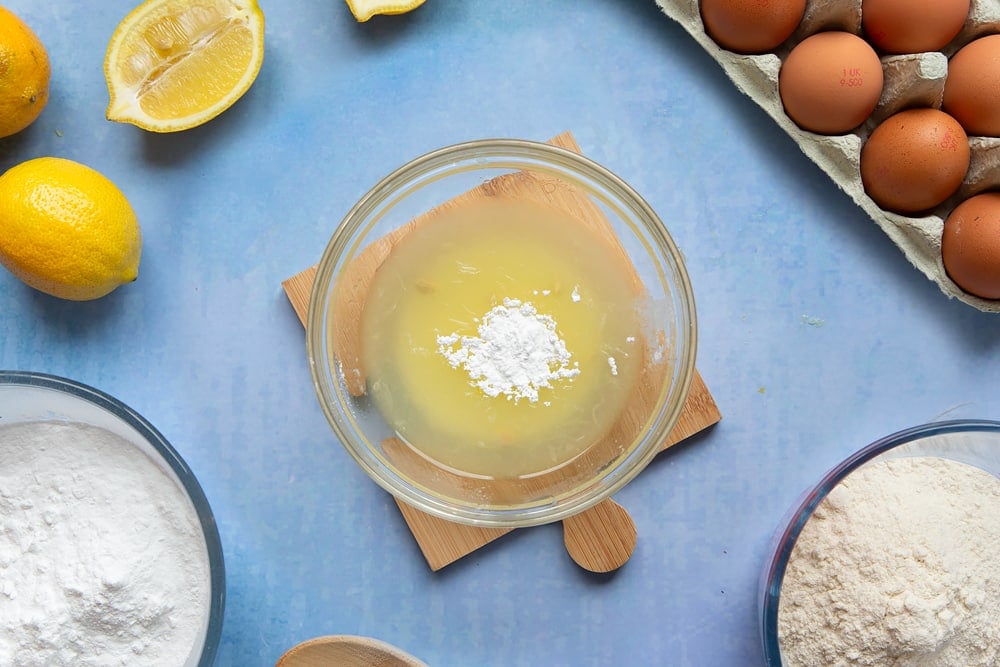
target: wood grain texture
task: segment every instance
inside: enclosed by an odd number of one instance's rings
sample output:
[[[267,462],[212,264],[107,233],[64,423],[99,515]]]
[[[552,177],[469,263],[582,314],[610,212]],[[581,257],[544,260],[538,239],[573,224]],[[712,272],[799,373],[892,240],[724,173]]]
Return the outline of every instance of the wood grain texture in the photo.
[[[454,523],[423,512],[397,499],[396,502],[405,521],[413,534],[428,565],[433,571],[437,571],[514,530],[510,528],[487,528]]]
[[[300,322],[306,327],[312,286],[314,282],[317,269],[313,266],[286,280],[281,284]]]
[[[429,222],[437,211],[460,204],[472,197],[528,197],[570,213],[597,234],[631,267],[630,261],[605,217],[589,198],[576,189],[548,175],[531,172],[518,172],[495,178],[413,220],[369,245],[345,270],[353,276],[345,290],[337,295],[333,308],[336,329],[332,335],[334,351],[345,372],[349,392],[353,395],[365,394],[365,375],[361,363],[360,319],[370,280],[393,248],[417,225]],[[636,529],[626,511],[618,505],[606,505],[606,501],[580,514],[571,521],[567,546],[575,560],[585,568],[603,572],[612,563],[624,564],[636,543],[626,549],[628,532]],[[436,571],[511,531],[511,529],[484,528],[458,524],[431,516],[397,500],[400,510],[430,567]],[[582,473],[592,458],[611,459],[645,426],[658,395],[666,365],[646,364],[624,414],[604,438],[579,460],[553,474],[563,476]],[[697,369],[680,418],[664,442],[661,451],[721,420],[721,414]],[[281,283],[301,322],[306,324],[312,286],[317,269],[313,266]],[[527,480],[505,480],[486,490],[496,500],[522,496],[553,481],[542,476]],[[391,440],[384,443],[396,466],[420,466],[407,447],[394,447]],[[579,152],[579,148],[569,133],[561,134],[549,143]],[[584,541],[608,538],[609,544],[585,546]],[[639,295],[644,288],[638,275],[634,274],[634,288]],[[442,483],[462,485],[459,475]],[[648,344],[643,348],[647,355],[653,354]]]
[[[609,498],[587,510],[563,520],[564,540],[565,547],[572,558],[578,565],[591,572],[604,573],[618,569],[628,561],[634,551],[637,541],[637,532],[634,522],[624,507]]]

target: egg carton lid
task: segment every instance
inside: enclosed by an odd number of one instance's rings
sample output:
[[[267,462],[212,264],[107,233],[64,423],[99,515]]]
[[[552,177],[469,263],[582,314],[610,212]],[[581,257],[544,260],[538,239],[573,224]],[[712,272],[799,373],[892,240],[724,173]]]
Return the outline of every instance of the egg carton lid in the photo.
[[[835,183],[853,199],[897,246],[912,265],[937,284],[943,293],[982,311],[1000,313],[1000,300],[988,300],[966,293],[948,277],[941,257],[941,238],[945,217],[958,203],[979,192],[1000,188],[1000,137],[970,137],[971,165],[957,193],[926,215],[916,217],[906,216],[882,209],[866,193],[860,177],[860,151],[867,137],[880,122],[894,113],[908,107],[940,108],[947,74],[949,55],[977,37],[1000,32],[1000,4],[993,0],[972,0],[968,19],[957,37],[939,52],[881,56],[884,78],[883,91],[876,109],[865,123],[850,133],[828,136],[802,130],[785,114],[778,91],[778,78],[783,60],[796,44],[811,35],[824,30],[841,30],[861,35],[861,0],[807,0],[805,14],[794,34],[773,52],[760,55],[742,55],[720,48],[706,32],[700,16],[699,0],[655,0],[663,13],[681,25],[720,65],[737,88],[760,106]]]

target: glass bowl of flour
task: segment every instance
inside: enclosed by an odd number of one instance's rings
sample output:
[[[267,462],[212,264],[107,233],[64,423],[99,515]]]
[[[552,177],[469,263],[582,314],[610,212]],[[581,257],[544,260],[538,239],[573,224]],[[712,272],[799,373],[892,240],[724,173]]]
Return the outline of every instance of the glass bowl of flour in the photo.
[[[214,662],[222,627],[225,587],[223,555],[214,516],[198,482],[178,453],[148,421],[115,398],[72,380],[30,372],[0,371],[0,664],[13,667],[42,664],[51,666],[132,664],[195,667],[209,667]]]
[[[507,139],[475,141],[443,148],[414,159],[384,178],[356,203],[334,232],[317,268],[307,320],[307,347],[316,393],[336,436],[365,473],[401,501],[437,518],[476,526],[509,528],[553,522],[589,508],[624,486],[656,455],[679,417],[694,373],[696,330],[694,299],[681,253],[661,219],[633,188],[607,169],[580,154],[565,135],[549,144]]]
[[[1000,482],[1000,421],[963,420],[932,423],[896,433],[869,445],[832,469],[793,508],[774,540],[761,582],[760,597],[762,638],[766,664],[776,667],[815,665],[898,665],[985,667],[1000,664]]]

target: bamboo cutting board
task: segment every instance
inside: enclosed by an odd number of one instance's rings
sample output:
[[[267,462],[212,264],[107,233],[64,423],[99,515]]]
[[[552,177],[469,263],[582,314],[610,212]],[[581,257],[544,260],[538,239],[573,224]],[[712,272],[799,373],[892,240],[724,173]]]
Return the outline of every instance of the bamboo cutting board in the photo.
[[[607,572],[622,566],[631,555],[636,541],[636,529],[626,509],[609,499],[563,522],[566,547],[573,560],[586,569],[597,572]],[[482,528],[453,523],[427,514],[397,500],[399,508],[431,569],[437,570],[506,534],[513,529]],[[363,253],[365,261],[357,263],[362,269],[354,282],[356,287],[348,298],[341,300],[347,304],[335,312],[339,320],[352,329],[360,319],[359,304],[363,306],[367,285],[378,266],[399,239],[423,220],[424,216],[374,242]],[[661,451],[718,422],[722,417],[707,387],[696,370],[686,403],[678,420],[663,446]],[[282,285],[300,321],[306,324],[312,285],[316,271],[315,265],[284,281]],[[533,188],[542,193],[535,182],[512,176],[498,178],[482,186],[492,192],[499,188],[514,191]],[[338,343],[337,355],[347,367],[359,356],[357,336],[346,330]],[[599,224],[603,219],[599,212],[595,214],[589,201],[582,201],[570,191],[559,203],[564,207],[579,208],[578,214]],[[567,132],[548,142],[579,153],[579,147]],[[364,394],[364,375],[358,374],[357,386],[348,387],[351,394]],[[545,197],[551,196],[551,189],[544,187]],[[462,197],[477,196],[475,189]]]

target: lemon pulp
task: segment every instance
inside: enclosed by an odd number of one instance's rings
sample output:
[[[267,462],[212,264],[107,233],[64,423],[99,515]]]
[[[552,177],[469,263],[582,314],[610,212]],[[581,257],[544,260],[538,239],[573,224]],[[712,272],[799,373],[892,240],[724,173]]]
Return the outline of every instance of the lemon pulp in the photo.
[[[449,209],[409,233],[394,249],[374,277],[362,318],[362,363],[368,378],[368,392],[401,439],[427,458],[455,471],[494,478],[516,477],[549,470],[574,458],[605,435],[618,419],[638,379],[642,358],[641,322],[632,267],[601,238],[579,222],[551,208],[525,200],[487,198]],[[442,352],[441,338],[476,337],[485,315],[506,299],[531,304],[540,315],[551,317],[578,373],[538,389],[537,400],[486,393],[462,366],[455,367]]]

